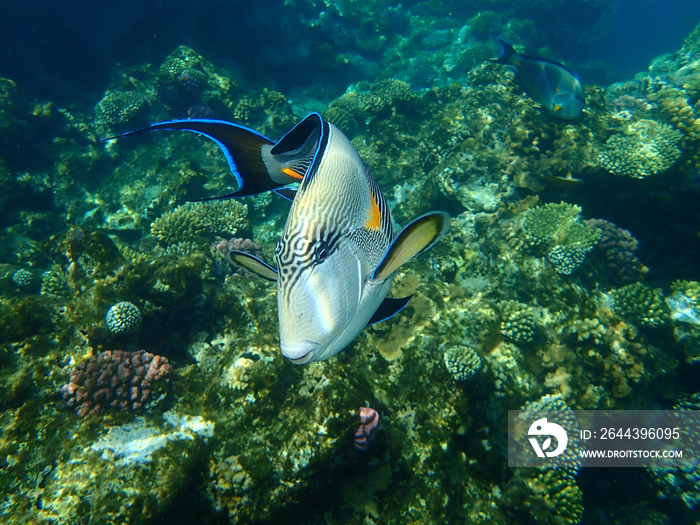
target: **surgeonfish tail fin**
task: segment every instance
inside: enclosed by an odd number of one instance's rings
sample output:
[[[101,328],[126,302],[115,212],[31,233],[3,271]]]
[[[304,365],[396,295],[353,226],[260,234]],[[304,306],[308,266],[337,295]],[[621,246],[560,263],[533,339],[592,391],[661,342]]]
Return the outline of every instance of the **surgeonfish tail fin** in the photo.
[[[224,153],[230,169],[238,184],[236,191],[212,199],[238,197],[259,194],[298,181],[296,174],[289,174],[272,158],[270,151],[275,144],[272,140],[251,129],[225,121],[204,119],[191,119],[169,121],[152,124],[146,127],[124,133],[116,138],[160,130],[187,131],[197,133],[214,141]]]
[[[498,63],[510,65],[514,56],[518,54],[514,49],[509,43],[502,39],[497,37],[493,37],[501,46],[501,53],[500,57],[493,59],[489,59],[490,61]]]
[[[449,229],[450,218],[447,213],[438,211],[425,214],[415,219],[401,230],[392,243],[384,257],[372,275],[372,279],[379,280],[386,279],[396,271],[399,266],[433,246]]]

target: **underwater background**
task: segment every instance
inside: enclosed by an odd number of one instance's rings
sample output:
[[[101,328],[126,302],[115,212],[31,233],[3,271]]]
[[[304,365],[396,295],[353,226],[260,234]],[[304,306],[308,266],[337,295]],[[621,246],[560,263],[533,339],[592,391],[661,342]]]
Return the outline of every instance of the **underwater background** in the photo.
[[[0,403],[0,517],[1,523],[264,523],[687,524],[700,522],[700,469],[507,468],[507,410],[700,409],[700,5],[696,1],[568,0],[406,0],[291,0],[254,4],[238,1],[45,2],[5,2],[0,8]],[[195,200],[231,192],[236,182],[216,144],[191,134],[154,133],[103,141],[155,121],[209,117],[237,122],[276,140],[311,111],[318,111],[350,138],[387,198],[396,230],[426,210],[443,209],[452,215],[450,231],[434,248],[397,270],[391,296],[414,296],[398,316],[364,330],[348,348],[329,360],[296,367],[280,355],[274,286],[230,267],[223,256],[228,249],[243,249],[271,260],[291,204],[274,194],[203,203]],[[578,74],[585,88],[586,108],[580,118],[565,120],[537,108],[508,67],[488,60],[498,57],[493,35],[510,42],[518,51],[562,63]],[[361,406],[378,413],[378,429],[364,451],[354,445]]]

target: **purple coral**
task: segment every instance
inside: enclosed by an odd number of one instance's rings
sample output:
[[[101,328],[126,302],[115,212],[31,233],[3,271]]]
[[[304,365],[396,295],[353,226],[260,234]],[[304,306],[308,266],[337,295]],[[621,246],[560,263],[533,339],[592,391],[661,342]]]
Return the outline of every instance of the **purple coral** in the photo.
[[[259,259],[263,259],[262,248],[260,244],[250,239],[244,238],[232,238],[228,240],[221,240],[212,244],[215,249],[225,257],[226,257],[229,252],[233,250],[245,252]],[[239,273],[245,275],[250,275],[239,267],[231,263],[234,273]]]
[[[172,367],[166,358],[143,351],[133,352],[116,350],[103,352],[80,363],[71,371],[69,382],[60,389],[69,407],[73,408],[80,417],[92,414],[97,414],[108,408],[130,411],[140,411],[150,402],[166,392]]]
[[[638,281],[647,270],[634,253],[637,249],[638,242],[629,231],[621,228],[611,222],[600,219],[592,219],[583,221],[586,225],[602,230],[602,235],[594,250],[594,254],[602,258],[606,266],[608,274],[614,284],[618,285],[627,284]]]

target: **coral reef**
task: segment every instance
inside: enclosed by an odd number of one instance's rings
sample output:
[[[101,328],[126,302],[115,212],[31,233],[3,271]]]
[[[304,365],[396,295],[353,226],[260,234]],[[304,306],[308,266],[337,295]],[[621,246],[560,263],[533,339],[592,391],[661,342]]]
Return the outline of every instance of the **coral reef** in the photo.
[[[525,237],[531,245],[544,250],[557,272],[566,275],[570,274],[583,263],[586,255],[597,243],[601,236],[601,232],[596,228],[579,222],[580,207],[562,202],[558,204],[550,203],[535,207],[525,212],[522,224],[522,229]]]
[[[120,334],[124,334],[136,331],[140,327],[142,320],[142,316],[140,311],[137,306],[130,302],[126,301],[121,301],[110,307],[105,316],[105,323],[109,331],[115,335]]]
[[[148,101],[146,97],[137,91],[114,91],[106,94],[97,104],[95,108],[95,114],[97,121],[102,122],[113,128],[120,130],[124,130],[130,127],[134,128],[146,123],[144,119],[148,110]]]
[[[170,378],[171,366],[166,357],[154,355],[144,351],[130,352],[117,350],[103,352],[82,362],[71,371],[69,382],[60,389],[68,406],[73,408],[80,417],[99,414],[104,410],[111,408],[127,411],[139,411],[160,400],[160,396],[166,393]]]
[[[641,262],[635,253],[638,247],[638,242],[628,230],[623,229],[608,221],[600,219],[583,220],[586,226],[597,228],[601,233],[601,237],[592,252],[593,256],[602,259],[604,266],[604,272],[601,278],[605,277],[617,286],[641,280],[644,275],[648,270]]]
[[[235,200],[217,200],[209,202],[189,202],[163,214],[151,224],[151,234],[162,247],[217,234],[232,235],[249,229],[247,214],[247,205]]]
[[[624,516],[631,500],[610,472],[611,483],[598,483],[597,473],[573,475],[579,465],[563,459],[558,470],[508,468],[503,413],[521,405],[529,415],[570,414],[572,409],[627,409],[661,405],[696,409],[694,372],[700,357],[700,287],[695,276],[693,217],[700,149],[698,31],[677,52],[657,59],[633,80],[615,86],[586,86],[587,111],[579,121],[560,122],[537,111],[504,69],[480,61],[490,51],[482,38],[494,31],[525,49],[549,54],[536,21],[520,18],[529,7],[518,1],[500,18],[500,2],[447,3],[457,14],[437,21],[426,2],[399,7],[380,0],[362,3],[297,1],[287,23],[290,41],[304,29],[313,30],[280,54],[280,63],[300,51],[312,52],[319,69],[358,73],[324,84],[281,92],[214,64],[190,48],[179,47],[161,63],[115,67],[101,101],[67,107],[22,98],[22,86],[0,78],[0,146],[0,181],[5,189],[0,298],[0,406],[0,512],[7,523],[145,523],[182,515],[182,521],[246,523],[374,523],[450,521],[481,524],[611,522],[670,522],[662,512],[697,512],[697,469],[635,473],[646,491],[635,495],[636,510]],[[397,227],[434,207],[452,214],[452,230],[430,252],[397,270],[391,296],[413,296],[407,307],[391,319],[364,329],[348,350],[326,362],[293,368],[279,354],[275,287],[248,276],[233,275],[222,257],[233,248],[270,256],[285,222],[290,203],[271,195],[224,201],[181,203],[230,191],[235,182],[217,145],[191,134],[164,133],[98,142],[140,122],[190,117],[230,119],[278,139],[309,110],[323,112],[349,135],[385,195]],[[145,325],[132,332],[130,308],[118,307],[125,316],[104,313],[126,299],[137,305]],[[628,153],[617,160],[632,176],[617,176],[600,163],[617,149]],[[662,251],[690,261],[682,274],[657,262]],[[630,226],[636,237],[607,220],[582,220],[592,214]],[[148,410],[167,394],[168,411]],[[663,220],[650,212],[658,206],[673,209]],[[16,155],[39,143],[42,156]],[[334,40],[322,50],[315,38],[321,33]],[[645,202],[644,218],[628,203]],[[82,417],[66,417],[66,403]],[[550,14],[556,2],[536,7]],[[594,11],[602,2],[583,2]],[[372,430],[381,413],[381,431]]]
[[[583,516],[583,495],[573,476],[565,470],[559,469],[549,469],[544,472],[535,474],[531,478],[526,474],[518,474],[517,484],[505,495],[507,501],[506,505],[513,506],[516,513],[523,513],[523,509],[527,509],[527,514],[554,525],[576,525],[580,523]]]
[[[502,302],[499,306],[501,313],[501,323],[500,332],[510,341],[516,343],[530,343],[535,340],[538,330],[537,317],[533,309],[517,301],[510,300]]]
[[[670,125],[661,123],[651,120],[639,120],[630,124],[625,134],[615,134],[608,139],[597,158],[597,164],[604,169],[615,175],[636,178],[644,178],[668,171],[681,156],[680,146],[683,136],[678,130],[674,130]]]
[[[654,290],[642,283],[634,283],[611,291],[610,294],[614,310],[620,315],[629,319],[643,327],[651,328],[660,327],[668,323],[670,319],[668,308],[665,303],[661,294],[658,290]]]
[[[466,381],[476,376],[481,370],[483,365],[482,360],[476,351],[472,347],[463,345],[458,345],[448,348],[444,353],[444,362],[447,369],[456,381]]]

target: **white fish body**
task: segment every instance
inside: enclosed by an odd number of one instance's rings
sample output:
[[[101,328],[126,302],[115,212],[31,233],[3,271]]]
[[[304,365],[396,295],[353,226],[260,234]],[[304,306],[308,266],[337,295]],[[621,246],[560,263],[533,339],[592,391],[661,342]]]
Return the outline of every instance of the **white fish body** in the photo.
[[[128,135],[155,130],[181,130],[199,133],[217,142],[225,154],[240,188],[222,197],[238,197],[272,190],[294,199],[283,232],[275,251],[277,269],[245,252],[232,251],[226,256],[232,264],[237,264],[270,281],[276,281],[280,344],[283,355],[297,365],[328,359],[350,344],[366,325],[389,318],[404,307],[410,298],[387,299],[394,272],[403,263],[434,245],[449,228],[449,216],[443,212],[432,212],[416,218],[394,238],[390,215],[385,198],[353,145],[341,131],[315,113],[311,113],[276,143],[254,131],[225,121],[193,120],[164,122],[124,134]],[[297,192],[286,191],[282,186],[301,181]]]

